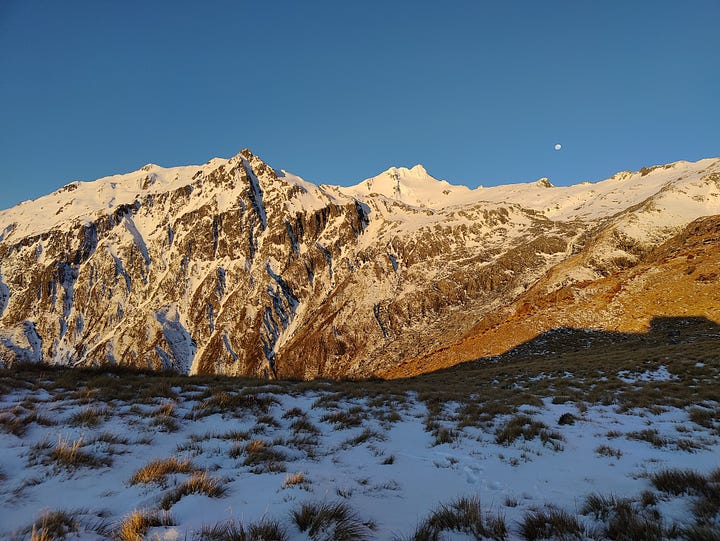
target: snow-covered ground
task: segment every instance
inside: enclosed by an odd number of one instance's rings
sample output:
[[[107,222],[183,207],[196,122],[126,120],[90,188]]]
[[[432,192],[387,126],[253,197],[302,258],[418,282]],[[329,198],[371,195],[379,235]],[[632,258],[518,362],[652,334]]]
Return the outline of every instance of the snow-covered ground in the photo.
[[[418,525],[437,507],[463,497],[478,497],[484,511],[504,518],[510,540],[521,539],[521,524],[527,514],[554,504],[590,527],[595,519],[580,512],[588,494],[637,498],[644,490],[658,493],[657,508],[666,524],[690,525],[692,496],[671,497],[654,489],[649,475],[663,470],[692,468],[705,476],[720,466],[718,432],[690,422],[687,410],[669,408],[660,413],[632,410],[621,413],[615,406],[554,404],[549,396],[542,407],[521,406],[514,415],[501,415],[473,427],[457,424],[460,404],[446,403],[440,415],[428,417],[428,407],[413,392],[343,396],[321,385],[286,384],[218,391],[209,386],[188,384],[160,389],[154,397],[151,384],[137,388],[137,399],[113,399],[82,388],[61,392],[44,385],[25,388],[6,386],[0,396],[0,539],[31,538],[30,526],[48,512],[63,510],[77,519],[76,532],[68,534],[69,539],[116,538],[119,525],[132,511],[167,508],[173,525],[148,528],[145,537],[151,539],[196,539],[201,529],[231,520],[245,524],[271,519],[278,521],[290,540],[311,539],[290,517],[305,502],[326,503],[345,502],[367,526],[366,539],[410,539]],[[190,461],[189,470],[203,472],[225,490],[215,497],[194,493],[177,496],[177,488],[194,473],[171,473],[148,483],[131,479],[150,461],[174,458]],[[502,443],[499,435],[510,420],[522,415],[547,426],[535,437]],[[76,456],[63,461],[62,450],[71,450],[76,441]],[[456,532],[441,539],[472,539]]]

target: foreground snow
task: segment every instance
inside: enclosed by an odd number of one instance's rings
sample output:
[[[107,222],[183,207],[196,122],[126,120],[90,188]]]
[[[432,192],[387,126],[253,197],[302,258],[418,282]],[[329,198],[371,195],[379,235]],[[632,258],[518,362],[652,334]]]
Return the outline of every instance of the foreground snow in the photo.
[[[98,400],[90,393],[56,394],[41,388],[10,390],[0,401],[5,426],[32,410],[38,419],[16,434],[0,431],[0,538],[29,538],[28,528],[46,511],[63,510],[77,514],[84,527],[68,538],[97,539],[112,532],[132,510],[167,507],[175,525],[149,528],[147,538],[193,539],[201,529],[227,520],[248,523],[270,518],[279,521],[291,539],[309,539],[292,521],[289,513],[303,502],[345,502],[373,528],[369,538],[382,540],[411,536],[418,524],[438,505],[463,497],[478,497],[484,510],[504,517],[509,530],[508,539],[520,539],[520,523],[527,512],[553,504],[575,515],[588,494],[637,497],[641,492],[654,489],[647,475],[669,468],[691,468],[705,474],[720,466],[718,437],[710,431],[689,422],[686,410],[670,409],[655,415],[645,411],[617,412],[613,406],[592,405],[579,411],[574,404],[553,404],[549,396],[542,407],[522,406],[518,412],[547,425],[547,440],[519,438],[507,445],[497,443],[497,432],[512,416],[496,416],[491,425],[460,428],[452,421],[459,405],[449,404],[434,420],[436,432],[428,431],[428,408],[414,394],[341,398],[329,388],[261,387],[250,393],[216,393],[204,386],[170,387],[164,395],[131,402]],[[170,505],[162,499],[190,477],[190,473],[172,473],[163,481],[131,484],[132,475],[151,461],[171,458],[188,459],[196,471],[204,471],[227,490],[219,497],[189,493]],[[658,508],[667,523],[690,524],[689,497],[659,499]],[[77,448],[95,459],[97,464],[64,464],[52,454],[59,444],[69,448],[78,441]],[[252,440],[261,440],[272,453],[250,460]],[[655,446],[641,435],[657,429]],[[572,424],[558,424],[561,415],[565,416]]]

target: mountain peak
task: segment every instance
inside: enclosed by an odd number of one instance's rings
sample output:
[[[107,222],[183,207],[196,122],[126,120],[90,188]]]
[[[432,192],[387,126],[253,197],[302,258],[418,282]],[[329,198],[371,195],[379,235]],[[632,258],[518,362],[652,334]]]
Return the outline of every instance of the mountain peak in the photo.
[[[549,180],[548,178],[544,177],[537,180],[534,184],[535,186],[545,188],[553,188],[554,186]]]
[[[422,164],[418,164],[410,168],[392,166],[378,176],[372,178],[377,178],[384,175],[401,178],[413,178],[427,180],[437,180],[429,174]]]
[[[341,188],[341,192],[353,197],[362,197],[377,194],[414,206],[439,208],[460,203],[471,192],[467,187],[453,185],[444,180],[439,180],[429,174],[423,165],[417,164],[411,168],[401,167],[391,167],[378,175],[367,179],[356,185],[345,188]]]

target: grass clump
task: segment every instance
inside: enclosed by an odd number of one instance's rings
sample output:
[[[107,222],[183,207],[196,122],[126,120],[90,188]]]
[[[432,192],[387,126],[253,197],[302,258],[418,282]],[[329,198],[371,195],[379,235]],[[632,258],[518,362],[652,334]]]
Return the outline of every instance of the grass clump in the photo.
[[[304,417],[297,417],[290,425],[290,427],[296,434],[301,433],[316,435],[320,433],[320,431],[317,427]]]
[[[374,527],[371,522],[364,522],[345,502],[327,503],[328,502],[318,503],[303,502],[298,509],[291,510],[291,518],[301,532],[306,532],[312,541],[319,541],[354,540],[360,541],[370,539],[370,533]]]
[[[166,401],[152,412],[151,426],[159,427],[162,430],[169,432],[175,432],[179,430],[180,426],[177,420],[176,407],[176,402],[172,401]]]
[[[720,541],[720,527],[706,524],[695,524],[687,528],[684,528],[682,532],[682,538],[687,541]]]
[[[287,541],[287,534],[284,529],[276,520],[264,519],[259,522],[246,525],[232,520],[209,527],[203,527],[200,531],[196,538],[200,541]]]
[[[227,489],[219,479],[208,476],[207,472],[195,472],[190,478],[166,494],[161,501],[160,506],[163,510],[168,510],[176,503],[186,495],[195,494],[203,494],[213,498],[219,498],[223,496],[227,493]]]
[[[447,504],[443,504],[429,515],[417,528],[411,539],[415,541],[436,540],[442,538],[441,534],[448,533],[464,534],[475,539],[484,539],[503,540],[507,539],[508,533],[504,518],[499,515],[495,516],[487,513],[483,513],[479,498],[475,497],[464,497]]]
[[[125,516],[114,533],[114,537],[120,541],[143,541],[149,529],[155,527],[171,526],[176,523],[168,511],[158,510],[135,510]]]
[[[253,473],[277,472],[284,472],[286,469],[285,461],[286,457],[284,453],[276,449],[269,443],[260,439],[255,439],[246,445],[244,449],[246,456],[243,462],[243,466],[250,466]]]
[[[529,441],[539,437],[543,444],[551,444],[557,451],[561,448],[560,443],[563,439],[559,433],[548,430],[547,425],[524,414],[517,414],[512,417],[502,426],[496,430],[495,437],[496,443],[508,446],[521,437],[526,441]]]
[[[651,482],[656,489],[674,495],[679,495],[687,493],[692,494],[702,494],[707,492],[708,488],[708,482],[706,478],[697,471],[688,469],[684,470],[676,469],[665,469],[652,474],[650,477]]]
[[[678,538],[680,532],[676,526],[665,528],[660,514],[654,507],[657,501],[652,493],[643,493],[638,501],[625,498],[608,497],[597,494],[593,494],[587,497],[580,511],[584,515],[591,515],[597,520],[601,520],[602,524],[595,528],[593,538],[623,541],[661,541]]]
[[[362,424],[362,418],[355,412],[347,411],[339,411],[323,415],[321,419],[324,422],[328,422],[334,425],[336,429],[347,429],[359,426]]]
[[[157,459],[150,462],[135,472],[129,481],[130,485],[156,483],[160,485],[165,485],[169,475],[174,474],[186,474],[193,473],[197,471],[190,460],[179,460],[174,457],[166,459]]]
[[[630,432],[626,434],[626,438],[639,441],[645,441],[651,444],[655,447],[660,448],[666,446],[668,442],[666,439],[660,436],[658,430],[654,429],[646,429],[641,431]]]
[[[64,539],[70,534],[74,534],[80,531],[81,525],[78,519],[77,513],[61,510],[45,511],[26,531],[30,536],[30,541],[46,541]]]
[[[346,446],[357,446],[372,440],[381,441],[385,439],[385,435],[372,429],[366,428],[361,433],[356,436],[345,441],[343,445]]]
[[[244,413],[249,412],[261,415],[267,414],[272,405],[278,403],[277,398],[265,394],[247,393],[232,393],[221,390],[216,392],[196,406],[193,410],[193,418],[200,418],[214,414],[226,414],[230,413],[242,415]]]
[[[445,427],[436,422],[431,425],[432,426],[431,433],[434,439],[433,442],[433,446],[436,446],[444,444],[449,444],[453,443],[456,439],[458,435],[457,431],[450,428]]]
[[[689,420],[700,427],[712,429],[716,420],[720,418],[719,412],[717,410],[697,407],[688,408]]]
[[[106,419],[109,413],[107,409],[104,409],[92,407],[87,407],[71,416],[68,422],[73,426],[97,427],[102,421]]]
[[[18,437],[18,438],[22,438],[25,434],[28,428],[29,424],[23,417],[10,412],[6,412],[1,414],[0,415],[0,430]]]
[[[619,460],[622,456],[622,450],[603,444],[597,447],[595,451],[598,455],[608,457],[613,457]]]
[[[576,517],[562,510],[553,508],[548,510],[538,510],[526,514],[520,526],[520,532],[524,539],[528,541],[545,540],[543,539],[581,540],[585,538],[585,528]]]
[[[570,412],[566,412],[561,415],[558,420],[558,425],[574,425],[578,418]]]
[[[73,470],[82,467],[87,467],[96,468],[105,466],[109,466],[113,463],[110,458],[98,456],[82,449],[83,445],[83,438],[81,437],[71,443],[67,438],[59,437],[58,443],[47,456],[48,461],[58,466],[69,470]]]
[[[310,484],[310,480],[301,472],[297,472],[292,474],[287,474],[282,486],[282,488],[286,488],[294,486],[306,487]]]
[[[597,520],[607,520],[615,507],[620,504],[624,505],[627,500],[619,500],[612,496],[605,496],[596,493],[587,496],[580,510],[580,514],[585,515],[591,515]]]

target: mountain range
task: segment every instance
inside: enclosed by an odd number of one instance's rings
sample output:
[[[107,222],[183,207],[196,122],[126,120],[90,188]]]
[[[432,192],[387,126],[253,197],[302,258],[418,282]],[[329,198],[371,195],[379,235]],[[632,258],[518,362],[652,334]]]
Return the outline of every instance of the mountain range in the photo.
[[[165,168],[150,164],[134,172],[86,182],[75,181],[46,196],[0,211],[0,363],[39,362],[77,366],[115,364],[193,374],[229,374],[285,378],[404,377],[502,353],[548,330],[563,327],[640,333],[658,316],[700,316],[720,322],[720,215],[720,159],[682,162],[622,172],[601,182],[555,187],[547,178],[529,183],[471,189],[433,178],[422,166],[393,168],[350,187],[316,185],[288,172],[276,170],[246,149],[230,159],[214,159],[202,165]]]

